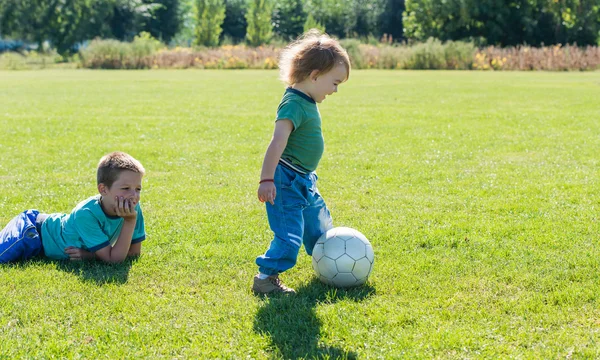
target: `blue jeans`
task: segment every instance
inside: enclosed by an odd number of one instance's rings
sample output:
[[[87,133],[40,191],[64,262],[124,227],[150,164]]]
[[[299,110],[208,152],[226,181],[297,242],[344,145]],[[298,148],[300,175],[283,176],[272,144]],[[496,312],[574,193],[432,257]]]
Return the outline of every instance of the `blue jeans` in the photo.
[[[0,233],[0,263],[5,263],[18,260],[23,260],[31,258],[39,254],[43,249],[39,231],[42,222],[37,222],[39,213],[37,210],[28,210],[21,213],[12,219]]]
[[[267,202],[266,207],[270,227],[274,234],[274,237],[267,252],[256,259],[256,263],[259,267],[259,271],[264,274],[273,275],[286,271],[295,265],[300,247],[303,243],[306,251],[310,256],[318,238],[325,232],[333,227],[331,215],[316,186],[317,177],[315,173],[301,174],[281,164],[276,167],[274,181],[277,191],[273,206]]]

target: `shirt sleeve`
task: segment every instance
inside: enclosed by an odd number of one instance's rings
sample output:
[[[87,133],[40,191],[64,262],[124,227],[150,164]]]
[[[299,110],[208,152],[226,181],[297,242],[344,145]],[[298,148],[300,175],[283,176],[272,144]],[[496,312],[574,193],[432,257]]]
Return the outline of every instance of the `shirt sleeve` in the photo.
[[[84,246],[88,251],[93,252],[110,245],[108,236],[102,231],[100,222],[89,209],[80,209],[72,214],[74,217],[74,226],[78,235],[81,239]]]
[[[302,107],[295,101],[288,101],[281,104],[278,109],[277,114],[276,121],[287,119],[292,121],[295,130],[300,127],[301,123],[304,118],[304,111]]]
[[[131,243],[133,244],[141,242],[145,240],[146,238],[145,228],[143,215],[140,204],[139,202],[136,206],[137,215],[135,228],[133,234]]]

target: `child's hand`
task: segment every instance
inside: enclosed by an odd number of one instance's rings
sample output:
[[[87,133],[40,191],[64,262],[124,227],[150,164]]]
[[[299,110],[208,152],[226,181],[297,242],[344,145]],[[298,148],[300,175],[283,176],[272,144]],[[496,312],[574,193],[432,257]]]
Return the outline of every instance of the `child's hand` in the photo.
[[[135,206],[131,199],[126,199],[121,197],[119,198],[115,198],[116,205],[115,209],[116,215],[123,218],[126,220],[136,220],[137,215],[137,211],[135,210]]]
[[[66,248],[65,247],[65,252],[68,256],[69,254],[69,259],[72,261],[78,261],[90,259],[94,258],[94,254],[85,250],[71,246],[70,246]]]
[[[259,185],[258,192],[258,198],[261,202],[265,202],[267,201],[273,205],[274,205],[274,200],[276,196],[276,188],[273,182],[264,182]]]

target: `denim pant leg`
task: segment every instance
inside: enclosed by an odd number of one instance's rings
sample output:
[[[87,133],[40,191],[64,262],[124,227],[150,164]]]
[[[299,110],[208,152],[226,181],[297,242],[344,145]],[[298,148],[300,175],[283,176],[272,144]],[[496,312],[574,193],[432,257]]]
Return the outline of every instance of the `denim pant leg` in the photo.
[[[288,169],[278,165],[275,175],[275,184],[277,191],[276,197],[273,205],[266,203],[266,208],[270,227],[274,234],[274,237],[267,252],[256,259],[256,263],[259,267],[259,271],[264,274],[273,275],[286,271],[295,265],[299,250],[302,244],[304,224],[303,213],[303,209],[307,206],[307,201],[303,195],[301,190],[302,182],[298,180],[299,175]]]
[[[312,251],[316,242],[322,234],[333,227],[333,223],[331,215],[325,203],[316,186],[317,177],[315,173],[310,173],[309,178],[310,182],[308,192],[308,201],[309,205],[303,210],[303,216],[305,225],[304,230],[303,242],[308,255],[312,255]]]
[[[42,243],[38,232],[36,229],[36,219],[39,214],[38,210],[27,210],[16,216],[7,224],[5,228],[0,231],[0,263],[5,263],[18,260],[26,260],[39,254],[42,249]]]

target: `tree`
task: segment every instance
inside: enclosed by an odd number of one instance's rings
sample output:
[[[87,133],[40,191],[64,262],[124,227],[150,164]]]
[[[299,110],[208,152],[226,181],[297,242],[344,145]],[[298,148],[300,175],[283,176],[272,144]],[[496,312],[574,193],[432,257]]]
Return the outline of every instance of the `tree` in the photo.
[[[355,24],[355,20],[353,17],[353,11],[352,0],[312,0],[310,6],[313,17],[327,29],[328,34],[341,38],[349,36]]]
[[[225,4],[226,8],[224,21],[222,25],[222,37],[226,36],[237,42],[243,41],[246,37],[246,32],[247,24],[245,15],[246,13],[246,0],[225,0]]]
[[[3,32],[8,35],[38,44],[38,50],[43,50],[43,44],[47,37],[48,25],[51,21],[51,19],[57,10],[58,1],[46,0],[37,1],[33,0],[4,0],[2,5],[4,22],[3,20]]]
[[[222,31],[221,26],[225,17],[225,5],[223,0],[196,0],[196,36],[195,43],[199,45],[212,46],[217,46],[219,42],[219,38]]]
[[[183,21],[183,15],[180,0],[156,0],[151,3],[158,5],[150,11],[150,16],[146,20],[144,26],[144,30],[150,33],[154,37],[166,43],[170,42],[173,37],[182,29]]]
[[[306,32],[312,29],[316,29],[319,30],[324,33],[326,30],[325,26],[315,20],[312,14],[308,14],[308,15],[303,28],[304,32]]]
[[[252,46],[258,46],[267,43],[272,37],[272,30],[271,17],[273,5],[271,0],[249,0],[249,6],[246,15],[247,27],[246,36],[248,43]]]
[[[6,34],[10,32],[13,26],[12,21],[13,20],[11,15],[12,9],[15,5],[14,1],[2,0],[4,1],[0,1],[0,40]]]
[[[100,2],[92,0],[72,0],[63,2],[55,9],[55,13],[50,16],[47,25],[46,36],[52,46],[61,54],[69,54],[77,51],[76,46],[77,44],[101,34],[104,21],[110,14],[111,8],[111,2]]]
[[[152,17],[153,12],[157,10],[162,5],[154,2],[147,2],[143,0],[115,0],[115,3],[112,15],[109,20],[110,30],[110,36],[114,37],[119,40],[131,41],[138,34],[145,29],[146,24]]]
[[[462,0],[441,2],[436,0],[406,0],[406,11],[403,20],[407,37],[419,40],[435,37],[444,40],[474,40],[480,44],[492,44],[502,46],[510,46],[522,44],[539,45],[564,44],[577,42],[578,45],[589,45],[596,44],[600,27],[599,17],[600,5],[599,0]]]
[[[43,51],[43,42],[48,41],[62,54],[67,54],[75,51],[74,46],[80,42],[101,34],[105,20],[110,14],[113,5],[113,1],[73,0],[68,1],[52,0],[3,0],[2,31],[14,37],[38,44],[38,50]]]
[[[307,0],[305,4],[308,14],[327,29],[328,34],[333,35],[339,38],[360,36],[377,35],[381,35],[381,30],[379,29],[378,20],[384,8],[384,0]]]
[[[307,16],[302,0],[278,0],[274,7],[272,18],[273,28],[274,33],[288,41],[296,38],[304,32],[304,23],[306,22]]]
[[[179,0],[179,7],[178,11],[180,16],[180,21],[179,30],[170,41],[178,45],[191,46],[194,38],[194,33],[196,25],[196,17],[194,0]]]
[[[378,20],[381,33],[391,36],[394,41],[399,41],[404,38],[403,29],[402,17],[405,10],[405,0],[386,0],[384,6],[384,8],[380,15]]]
[[[350,25],[348,35],[352,37],[362,37],[372,35],[381,35],[378,21],[383,11],[385,2],[382,0],[351,0],[351,10],[349,22]]]
[[[550,1],[548,5],[553,6],[559,26],[556,27],[556,36],[561,43],[576,43],[579,45],[596,45],[600,39],[600,0],[562,0],[560,1]]]

